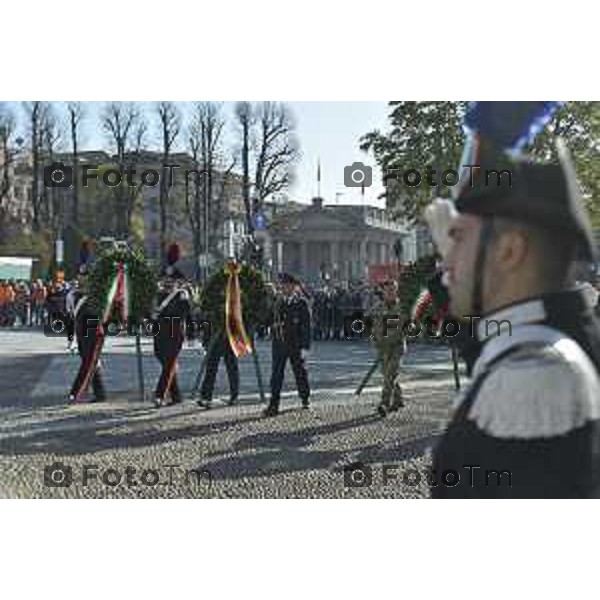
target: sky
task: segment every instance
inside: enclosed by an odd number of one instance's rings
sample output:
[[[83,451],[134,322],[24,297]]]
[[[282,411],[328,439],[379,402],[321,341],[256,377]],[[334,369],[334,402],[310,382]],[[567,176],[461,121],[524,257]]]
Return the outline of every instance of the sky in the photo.
[[[380,173],[372,157],[359,149],[360,136],[374,129],[385,129],[389,110],[386,102],[360,102],[314,101],[310,102],[288,102],[296,121],[296,130],[302,156],[296,166],[296,179],[288,193],[289,199],[306,202],[316,195],[318,190],[317,175],[319,160],[321,164],[321,181],[320,192],[326,203],[362,203],[361,188],[349,188],[344,186],[344,168],[358,160],[373,168],[373,185],[365,190],[364,203],[382,206],[382,201],[377,198],[383,192]],[[98,123],[98,115],[102,103],[86,102],[86,118],[83,123],[81,146],[85,150],[107,147],[107,140]],[[222,106],[223,115],[228,124],[225,134],[230,146],[233,139],[233,102],[224,102]],[[24,127],[25,113],[20,103],[6,103],[12,107]],[[184,114],[189,114],[193,105],[188,102],[177,102]],[[150,115],[154,109],[154,103],[140,103]],[[159,142],[158,138],[150,140],[150,146],[158,147]],[[60,111],[65,111],[61,103],[56,103]],[[64,132],[65,138],[68,132],[65,126]],[[179,144],[177,150],[185,149]]]

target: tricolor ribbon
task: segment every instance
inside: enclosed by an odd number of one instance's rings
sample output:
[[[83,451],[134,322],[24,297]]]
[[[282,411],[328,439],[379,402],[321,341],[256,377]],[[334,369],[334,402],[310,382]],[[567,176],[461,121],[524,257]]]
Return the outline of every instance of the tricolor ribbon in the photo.
[[[126,324],[129,317],[129,288],[127,268],[126,264],[119,262],[117,265],[117,272],[110,286],[102,316],[98,324],[96,331],[96,339],[93,352],[90,359],[86,361],[85,372],[80,388],[74,392],[74,396],[77,401],[81,393],[87,390],[91,377],[96,371],[101,349],[104,341],[104,326],[109,320],[113,308],[116,303],[122,323]]]
[[[129,290],[127,269],[127,265],[119,262],[117,266],[117,273],[112,283],[108,293],[101,323],[106,323],[109,319],[113,306],[117,304],[121,321],[126,324],[129,316]]]
[[[423,289],[420,293],[413,305],[411,309],[411,319],[415,321],[420,321],[425,313],[427,309],[433,302],[433,296],[427,289]]]
[[[434,295],[427,289],[423,289],[412,306],[411,313],[411,319],[414,321],[421,321],[428,308],[432,306],[435,311],[431,321],[439,328],[448,313],[448,304],[445,302],[436,306]]]
[[[232,350],[237,357],[243,357],[252,352],[252,346],[251,341],[246,331],[243,321],[242,312],[241,291],[239,279],[239,274],[241,270],[241,266],[233,262],[229,262],[225,268],[228,278],[226,286],[225,311],[225,321],[227,337]]]

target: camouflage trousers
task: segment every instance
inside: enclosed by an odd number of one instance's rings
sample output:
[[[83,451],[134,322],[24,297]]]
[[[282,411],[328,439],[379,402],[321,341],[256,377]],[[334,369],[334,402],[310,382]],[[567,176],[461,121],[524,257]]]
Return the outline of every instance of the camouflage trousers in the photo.
[[[381,398],[381,403],[386,406],[389,406],[402,400],[402,390],[398,380],[400,364],[404,351],[403,345],[395,348],[386,350],[382,355],[383,386]]]

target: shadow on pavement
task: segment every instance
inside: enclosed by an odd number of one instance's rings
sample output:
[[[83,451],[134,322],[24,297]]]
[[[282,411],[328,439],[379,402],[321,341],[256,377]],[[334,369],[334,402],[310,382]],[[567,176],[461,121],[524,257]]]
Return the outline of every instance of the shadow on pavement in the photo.
[[[47,406],[53,404],[52,398],[36,399],[30,397],[39,379],[50,363],[53,357],[49,355],[34,356],[12,357],[4,356],[0,357],[0,408]]]
[[[117,422],[115,412],[97,412],[85,414],[79,414],[52,421],[50,430],[47,423],[35,425],[28,424],[26,432],[5,430],[4,439],[0,439],[0,455],[26,455],[51,453],[73,455],[124,448],[132,449],[152,446],[205,435],[239,425],[261,420],[260,415],[242,416],[228,421],[206,422],[199,424],[191,424],[178,428],[168,428],[169,420],[186,416],[180,412],[169,415],[166,411],[156,411],[150,408],[138,408],[129,410],[119,411]],[[134,418],[155,415],[136,423]],[[94,425],[89,427],[81,427],[83,421]],[[114,431],[123,430],[126,425],[128,431]],[[60,431],[52,430],[60,427]],[[195,413],[201,413],[196,408]],[[157,425],[164,426],[157,429]]]

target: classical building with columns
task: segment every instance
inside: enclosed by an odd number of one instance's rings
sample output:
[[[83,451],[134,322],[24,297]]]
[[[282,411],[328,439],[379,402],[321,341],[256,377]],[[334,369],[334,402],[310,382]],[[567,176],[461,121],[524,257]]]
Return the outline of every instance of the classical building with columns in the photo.
[[[300,277],[305,281],[315,283],[328,279],[334,282],[369,279],[371,267],[393,264],[397,261],[393,246],[400,240],[403,245],[409,237],[406,227],[387,219],[385,210],[373,206],[359,205],[324,205],[322,198],[314,198],[312,204],[300,209],[278,211],[272,217],[267,230],[260,233],[266,259],[274,271],[288,271]]]

